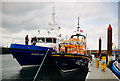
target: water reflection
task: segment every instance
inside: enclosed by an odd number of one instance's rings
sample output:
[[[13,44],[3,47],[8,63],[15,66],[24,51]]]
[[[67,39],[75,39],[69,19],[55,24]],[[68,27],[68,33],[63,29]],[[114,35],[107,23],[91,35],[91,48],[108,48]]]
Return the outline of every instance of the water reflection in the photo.
[[[57,65],[51,65],[47,66],[42,66],[41,70],[39,72],[37,79],[46,80],[55,79],[59,79],[61,74]],[[20,70],[19,77],[19,78],[26,79],[33,79],[39,67],[37,66],[33,66],[35,67],[24,67]]]
[[[85,80],[86,75],[87,73],[87,69],[82,70],[78,70],[73,72],[64,73],[60,71],[59,67],[56,65],[50,65],[48,66],[43,66],[40,71],[37,77],[37,80],[52,80],[50,81],[55,80],[61,80],[62,78],[62,80],[81,79]],[[25,67],[21,69],[19,74],[19,78],[22,79],[31,79],[31,81],[34,77],[39,67]]]
[[[11,55],[3,55],[2,58],[2,81],[33,81],[33,79],[39,67],[40,66],[25,67],[21,67],[15,59],[13,59]],[[57,81],[55,80],[60,81],[77,81],[75,80],[80,81],[85,81],[85,80],[87,73],[87,69],[74,71],[75,72],[62,73],[59,68],[56,64],[52,64],[54,65],[48,65],[42,66],[42,67],[36,79],[36,81],[42,80],[44,81],[48,80],[46,81]]]

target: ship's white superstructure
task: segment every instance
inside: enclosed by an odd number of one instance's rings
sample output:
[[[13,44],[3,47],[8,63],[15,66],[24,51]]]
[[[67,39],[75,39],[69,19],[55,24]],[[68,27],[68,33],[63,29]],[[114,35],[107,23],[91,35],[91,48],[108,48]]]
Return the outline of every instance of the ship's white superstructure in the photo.
[[[55,19],[55,7],[53,7],[53,11],[52,15],[53,23],[49,23],[49,30],[45,30],[44,32],[40,32],[40,30],[38,30],[38,34],[32,36],[31,38],[32,40],[35,36],[37,39],[36,46],[40,46],[49,47],[55,48],[53,49],[58,50],[58,45],[62,40],[61,35],[59,31],[60,31],[60,27],[57,26]]]

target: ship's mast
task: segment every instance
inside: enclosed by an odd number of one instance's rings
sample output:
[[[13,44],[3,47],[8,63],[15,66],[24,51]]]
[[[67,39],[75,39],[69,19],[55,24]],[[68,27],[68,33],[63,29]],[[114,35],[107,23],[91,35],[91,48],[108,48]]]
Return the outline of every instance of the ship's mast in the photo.
[[[79,16],[78,19],[78,25],[77,30],[78,32],[80,28],[79,25]]]
[[[56,24],[55,21],[55,13],[56,15],[55,11],[55,7],[53,7],[53,13],[52,14],[53,22],[54,26]]]
[[[78,24],[77,30],[77,34],[80,34],[80,30],[79,23],[79,16],[78,18],[78,22],[77,26]]]
[[[55,7],[53,7],[52,12],[53,10],[52,15],[52,23],[49,23],[50,29],[49,31],[48,29],[48,34],[53,33],[57,35],[59,37],[61,37],[61,35],[59,31],[59,30],[62,28],[58,26],[58,28],[55,20],[56,16],[54,15],[56,15],[55,11]]]
[[[51,30],[54,30],[56,25],[57,25],[55,19],[55,13],[56,15],[55,11],[55,7],[53,7],[52,17],[53,23],[49,23],[50,27],[51,25]]]

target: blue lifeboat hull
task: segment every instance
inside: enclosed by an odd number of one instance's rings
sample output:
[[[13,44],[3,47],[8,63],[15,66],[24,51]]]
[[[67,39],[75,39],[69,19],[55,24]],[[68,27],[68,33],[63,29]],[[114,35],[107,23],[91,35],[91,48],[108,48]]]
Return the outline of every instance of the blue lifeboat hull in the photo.
[[[63,72],[67,72],[76,70],[81,69],[88,68],[88,63],[92,62],[91,61],[91,58],[90,57],[86,55],[76,54],[61,54],[57,53],[59,54],[52,54],[52,56],[55,60],[58,65]]]
[[[49,48],[49,51],[44,63],[45,64],[49,64],[54,62],[55,61],[51,59],[51,55],[49,55],[53,52],[54,52],[53,48],[38,46],[29,45],[15,44],[11,44],[9,51],[10,51],[14,58],[16,58],[16,59],[21,66],[26,65],[37,65],[41,64],[42,61],[44,56],[45,56],[46,53]]]

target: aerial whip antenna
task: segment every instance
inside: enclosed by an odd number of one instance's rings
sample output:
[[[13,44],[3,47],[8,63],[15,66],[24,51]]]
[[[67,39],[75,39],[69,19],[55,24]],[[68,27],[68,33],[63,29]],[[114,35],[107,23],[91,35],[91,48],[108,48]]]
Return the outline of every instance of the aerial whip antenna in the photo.
[[[79,25],[79,16],[78,19],[78,25],[77,30],[78,32],[80,28]]]

